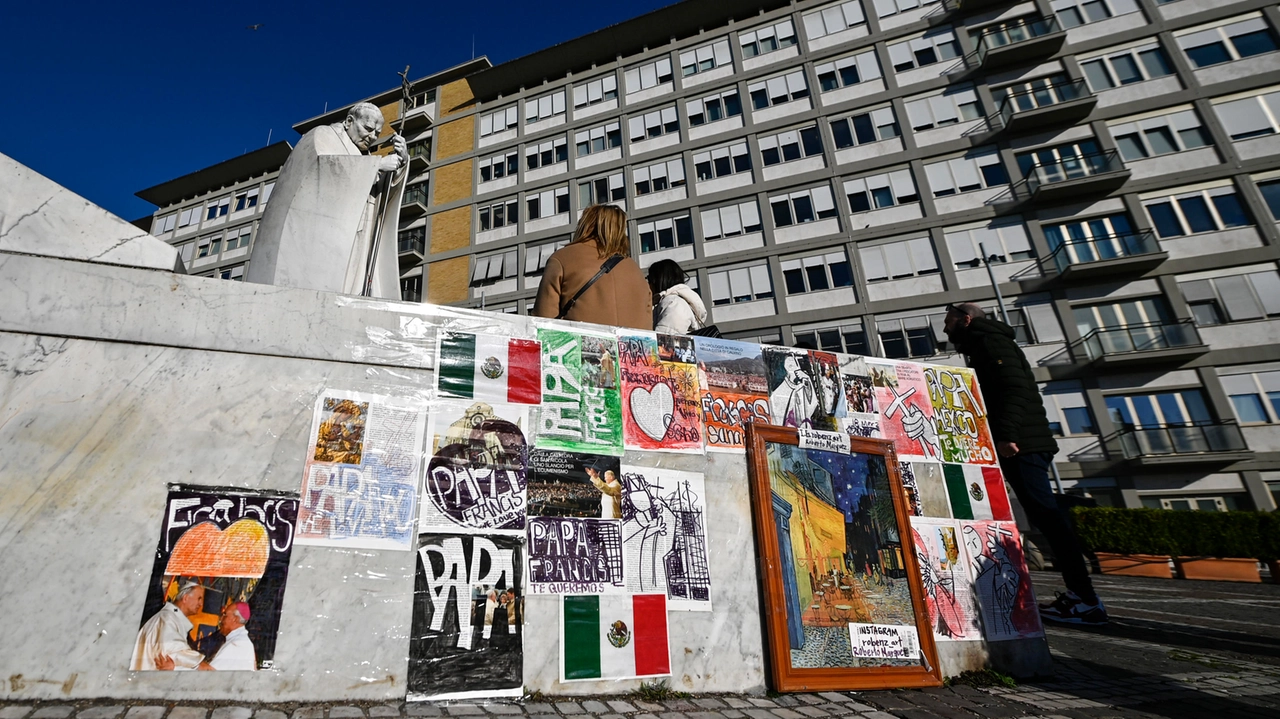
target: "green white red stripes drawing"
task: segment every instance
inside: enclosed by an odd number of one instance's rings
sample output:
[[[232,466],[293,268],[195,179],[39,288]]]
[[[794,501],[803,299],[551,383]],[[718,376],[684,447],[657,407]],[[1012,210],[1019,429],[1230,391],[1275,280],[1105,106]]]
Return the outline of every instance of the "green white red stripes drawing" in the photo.
[[[541,347],[538,341],[500,336],[441,331],[439,344],[438,390],[442,396],[489,401],[529,404],[539,404],[541,400]]]
[[[666,598],[665,594],[637,594],[633,595],[565,595],[562,599],[562,681],[634,678],[670,675]]]

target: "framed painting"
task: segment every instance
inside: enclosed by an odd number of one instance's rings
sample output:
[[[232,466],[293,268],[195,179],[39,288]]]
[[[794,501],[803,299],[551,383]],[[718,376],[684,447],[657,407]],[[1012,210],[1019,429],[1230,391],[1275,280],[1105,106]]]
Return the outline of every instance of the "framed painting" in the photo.
[[[746,436],[754,522],[762,582],[770,678],[775,691],[831,691],[940,686],[942,681],[914,550],[907,502],[893,446],[889,441],[751,423]]]

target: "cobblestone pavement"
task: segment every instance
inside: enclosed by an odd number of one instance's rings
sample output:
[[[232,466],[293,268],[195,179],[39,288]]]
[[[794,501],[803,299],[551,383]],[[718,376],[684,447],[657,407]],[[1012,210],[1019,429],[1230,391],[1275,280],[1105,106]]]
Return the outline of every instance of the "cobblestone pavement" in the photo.
[[[570,698],[532,697],[523,702],[272,704],[257,705],[201,702],[23,702],[0,699],[0,719],[376,719],[400,717],[529,717],[533,719],[819,719],[823,717],[858,717],[865,719],[953,719],[1036,717],[1042,719],[1193,719],[1280,718],[1280,623],[1274,618],[1280,605],[1280,585],[1230,585],[1221,583],[1103,578],[1096,581],[1100,592],[1109,602],[1113,623],[1104,629],[1048,628],[1048,638],[1057,671],[1053,677],[1027,680],[1012,688],[977,688],[961,684],[937,689],[760,696],[706,696],[650,701],[634,697]],[[1042,596],[1050,596],[1057,576],[1037,573],[1035,581]],[[20,694],[11,677],[9,690]]]

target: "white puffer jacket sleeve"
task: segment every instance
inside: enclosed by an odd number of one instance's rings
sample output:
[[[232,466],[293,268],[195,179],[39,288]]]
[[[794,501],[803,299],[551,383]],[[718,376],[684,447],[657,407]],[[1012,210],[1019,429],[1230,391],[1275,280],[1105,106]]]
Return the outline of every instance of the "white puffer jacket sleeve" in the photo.
[[[707,318],[707,312],[704,304],[699,295],[685,284],[677,284],[661,293],[655,308],[654,328],[656,332],[668,334],[686,334],[704,326]]]

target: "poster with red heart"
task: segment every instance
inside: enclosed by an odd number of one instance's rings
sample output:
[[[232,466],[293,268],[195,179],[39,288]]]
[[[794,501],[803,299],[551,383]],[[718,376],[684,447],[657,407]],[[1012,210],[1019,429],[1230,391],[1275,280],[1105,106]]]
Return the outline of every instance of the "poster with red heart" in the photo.
[[[699,412],[700,390],[698,371],[691,338],[650,333],[632,333],[618,335],[618,348],[622,382],[623,440],[626,449],[698,453],[703,451],[703,431]]]
[[[142,619],[130,663],[130,670],[252,670],[272,668],[299,504],[298,494],[170,485],[150,582],[147,586]]]

